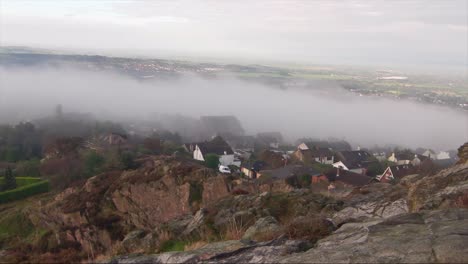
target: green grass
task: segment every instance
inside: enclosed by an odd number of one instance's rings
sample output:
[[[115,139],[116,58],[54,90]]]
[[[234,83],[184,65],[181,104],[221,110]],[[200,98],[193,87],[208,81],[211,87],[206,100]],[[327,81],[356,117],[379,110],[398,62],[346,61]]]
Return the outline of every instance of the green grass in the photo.
[[[0,220],[0,241],[4,242],[6,240],[13,237],[25,238],[34,232],[34,227],[28,217],[18,210],[15,210],[6,214],[3,211]]]
[[[164,242],[163,242],[160,248],[160,252],[165,252],[180,251],[184,251],[185,246],[187,243],[187,242],[176,240],[169,240]]]

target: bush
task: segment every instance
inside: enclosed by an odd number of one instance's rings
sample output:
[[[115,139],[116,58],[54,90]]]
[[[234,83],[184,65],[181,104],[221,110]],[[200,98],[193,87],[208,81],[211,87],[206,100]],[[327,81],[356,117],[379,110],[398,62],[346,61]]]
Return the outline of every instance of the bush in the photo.
[[[40,163],[39,159],[33,159],[29,160],[23,161],[18,162],[16,169],[16,175],[20,176],[25,175],[27,175],[33,177],[37,177],[41,176],[40,171]]]
[[[49,190],[49,182],[45,180],[41,181],[38,181],[38,182],[23,186],[15,189],[2,192],[0,192],[0,203],[5,203],[17,200],[23,199],[30,196],[41,193],[48,192]]]
[[[32,184],[42,181],[42,179],[34,177],[16,177],[16,179],[17,187],[21,187]],[[0,185],[3,185],[6,178],[2,177],[0,179]]]
[[[213,169],[217,169],[219,165],[219,156],[215,154],[210,154],[212,153],[205,155],[205,162],[206,166]]]
[[[172,240],[168,240],[164,242],[163,242],[160,247],[160,252],[165,252],[180,251],[184,251],[184,250],[186,243],[183,241]]]
[[[11,168],[8,167],[5,173],[4,181],[3,182],[2,186],[2,190],[7,190],[14,189],[17,187],[17,183],[15,178],[12,172]]]
[[[85,171],[88,176],[92,176],[99,173],[102,166],[104,165],[105,161],[104,157],[103,157],[94,151],[87,152],[84,158],[85,162]]]
[[[333,230],[332,225],[326,219],[318,217],[300,217],[293,220],[287,225],[286,230],[287,234],[290,239],[303,239],[308,240],[312,242],[315,242],[320,239],[324,237],[329,235]]]

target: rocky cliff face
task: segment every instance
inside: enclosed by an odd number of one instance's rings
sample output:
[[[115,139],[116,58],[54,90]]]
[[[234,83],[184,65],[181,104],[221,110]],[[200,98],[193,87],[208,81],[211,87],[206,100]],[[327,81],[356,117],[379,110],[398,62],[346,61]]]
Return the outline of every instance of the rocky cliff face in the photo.
[[[115,263],[141,263],[145,262],[164,263],[171,261],[184,263],[193,262],[219,263],[236,262],[265,263],[307,263],[316,262],[325,263],[400,262],[429,263],[455,263],[467,261],[468,253],[465,249],[468,239],[466,235],[468,228],[468,165],[466,158],[466,145],[460,149],[460,163],[433,176],[409,176],[396,185],[379,183],[369,185],[356,189],[343,199],[343,203],[334,210],[328,211],[329,219],[337,228],[332,234],[320,240],[309,249],[305,240],[289,240],[282,236],[267,242],[256,242],[245,240],[228,243],[237,243],[235,248],[216,247],[216,251],[205,255],[206,250],[210,250],[211,243],[199,250],[141,256],[137,258],[119,257],[111,261]],[[281,230],[281,224],[274,219],[266,217],[259,220],[246,231],[245,238],[252,238],[255,231],[270,230]],[[263,223],[261,227],[258,223]],[[322,208],[321,213],[325,212]]]
[[[109,172],[90,178],[83,186],[68,189],[54,197],[36,200],[19,212],[40,232],[18,244],[16,250],[0,251],[0,258],[9,261],[95,261],[105,259],[114,263],[223,262],[281,263],[300,262],[460,262],[468,258],[463,246],[467,244],[468,220],[468,163],[465,158],[466,145],[460,149],[460,163],[433,176],[408,176],[398,184],[375,183],[356,189],[340,200],[315,193],[308,189],[293,189],[278,182],[263,186],[245,180],[227,178],[193,162],[167,157],[151,157],[138,170]],[[173,250],[176,243],[188,243],[185,252],[155,253]]]
[[[458,164],[464,164],[468,163],[468,142],[466,143],[458,149],[458,154],[459,160]]]

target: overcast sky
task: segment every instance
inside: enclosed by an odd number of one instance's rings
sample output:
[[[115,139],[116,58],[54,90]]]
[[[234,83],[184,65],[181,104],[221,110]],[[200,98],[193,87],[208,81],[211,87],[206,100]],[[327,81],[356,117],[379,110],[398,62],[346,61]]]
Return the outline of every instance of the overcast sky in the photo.
[[[358,0],[354,1],[316,0],[239,0],[233,1],[207,0],[201,1],[177,0],[129,1],[102,0],[88,1],[68,0],[44,1],[0,0],[0,45],[21,45],[57,49],[68,49],[80,51],[89,51],[156,56],[188,56],[314,63],[432,65],[452,67],[464,67],[467,59],[467,0]]]

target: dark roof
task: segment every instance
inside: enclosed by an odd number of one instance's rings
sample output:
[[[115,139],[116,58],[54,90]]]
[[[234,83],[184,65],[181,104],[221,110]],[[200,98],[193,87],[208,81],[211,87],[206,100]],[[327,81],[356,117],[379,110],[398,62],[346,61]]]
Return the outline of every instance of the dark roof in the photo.
[[[329,157],[333,156],[333,154],[331,150],[327,148],[323,148],[318,147],[310,149],[309,148],[310,154],[314,157]]]
[[[238,149],[247,148],[253,148],[255,145],[256,138],[252,136],[243,136],[227,135],[227,137],[225,136],[227,142],[233,147]]]
[[[373,156],[367,152],[365,151],[360,150],[356,151],[341,151],[337,153],[338,156],[340,161],[344,163],[348,169],[364,168],[374,161]]]
[[[332,181],[337,181],[350,185],[355,186],[357,187],[366,185],[370,183],[372,179],[370,177],[350,171],[344,170],[339,170],[339,176],[337,176],[337,171],[334,170],[326,174],[327,177],[329,181],[334,182]]]
[[[421,161],[427,159],[428,157],[421,155],[410,152],[398,152],[394,154],[396,155],[394,156],[398,159],[396,160],[412,160],[415,158],[415,154]]]
[[[331,149],[336,151],[340,151],[351,150],[351,147],[349,143],[345,141],[307,141],[309,142],[304,142],[310,150],[311,149],[317,147],[322,148],[326,148]]]
[[[197,144],[203,154],[207,154],[211,153],[219,155],[223,155],[227,154],[229,155],[234,154],[233,150],[232,149],[221,137],[218,136],[208,142],[198,143]]]
[[[415,174],[416,170],[411,164],[406,164],[404,165],[396,165],[390,166],[393,176],[395,179],[399,179],[404,177],[408,175]]]
[[[272,178],[277,179],[283,179],[288,178],[294,176],[308,175],[312,176],[321,175],[322,173],[310,167],[302,165],[289,165],[273,170],[268,170],[262,171],[262,174],[267,174],[271,176]]]
[[[246,168],[250,170],[257,171],[257,172],[267,167],[267,164],[263,161],[247,161],[242,164],[242,167]]]

